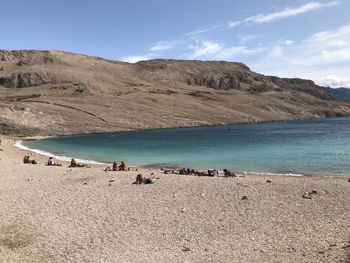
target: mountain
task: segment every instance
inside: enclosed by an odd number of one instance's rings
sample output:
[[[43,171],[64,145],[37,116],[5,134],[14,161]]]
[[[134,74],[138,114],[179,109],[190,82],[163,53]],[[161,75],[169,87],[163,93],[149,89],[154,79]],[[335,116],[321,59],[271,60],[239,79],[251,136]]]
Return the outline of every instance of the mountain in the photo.
[[[336,88],[324,87],[324,91],[338,100],[350,100],[350,89],[348,88]]]
[[[206,61],[160,60],[142,61],[134,64],[109,60],[61,51],[40,51],[32,50],[14,51],[0,50],[0,133],[22,135],[56,135],[172,127],[250,122],[262,121],[343,116],[350,114],[350,103],[337,101],[320,87],[309,80],[280,78],[272,76],[266,76],[253,72],[245,64],[220,61]]]

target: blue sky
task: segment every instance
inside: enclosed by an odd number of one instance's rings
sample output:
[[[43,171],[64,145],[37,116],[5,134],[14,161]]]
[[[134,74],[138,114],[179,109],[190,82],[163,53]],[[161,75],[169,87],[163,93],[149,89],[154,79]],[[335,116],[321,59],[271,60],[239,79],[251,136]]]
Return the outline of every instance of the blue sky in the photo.
[[[126,1],[110,0],[99,1],[85,0],[0,0],[0,49],[57,49],[104,57],[110,59],[134,62],[139,60],[161,58],[238,61],[245,63],[253,70],[264,74],[285,77],[299,77],[312,79],[318,83],[335,87],[344,86],[350,87],[350,0],[296,0],[292,1],[278,0],[252,0],[248,1],[222,0],[130,0]]]

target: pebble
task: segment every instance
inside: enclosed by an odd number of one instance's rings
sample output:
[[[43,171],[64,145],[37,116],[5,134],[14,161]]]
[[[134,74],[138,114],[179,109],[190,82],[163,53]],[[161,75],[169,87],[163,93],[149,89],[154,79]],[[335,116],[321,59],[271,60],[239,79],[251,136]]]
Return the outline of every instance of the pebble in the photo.
[[[317,194],[318,193],[317,190],[313,190],[312,189],[311,194]]]
[[[311,199],[312,198],[310,194],[311,193],[305,192],[302,196],[302,198],[307,199]]]
[[[242,196],[241,200],[247,200],[248,198],[248,197],[244,195],[245,196]]]
[[[191,251],[192,250],[188,247],[183,247],[182,251],[189,252],[187,251]]]
[[[271,183],[273,181],[269,180],[266,180],[267,183]]]

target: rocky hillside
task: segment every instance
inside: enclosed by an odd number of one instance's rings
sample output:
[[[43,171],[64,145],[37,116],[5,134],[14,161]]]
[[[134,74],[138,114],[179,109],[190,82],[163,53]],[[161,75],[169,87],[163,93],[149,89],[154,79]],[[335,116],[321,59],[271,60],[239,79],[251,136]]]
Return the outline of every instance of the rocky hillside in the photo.
[[[234,123],[289,119],[313,118],[350,115],[350,102],[338,102],[321,88],[309,80],[281,78],[263,75],[253,72],[244,64],[219,61],[204,62],[200,61],[156,60],[144,61],[132,64],[60,51],[12,51],[0,50],[0,133],[23,135],[55,135],[139,129]]]

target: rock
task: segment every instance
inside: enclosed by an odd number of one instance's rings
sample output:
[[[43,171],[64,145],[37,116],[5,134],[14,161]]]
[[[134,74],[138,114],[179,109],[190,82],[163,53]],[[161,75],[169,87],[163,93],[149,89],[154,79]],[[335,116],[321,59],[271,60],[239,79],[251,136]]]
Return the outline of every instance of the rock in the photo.
[[[302,196],[302,198],[307,199],[311,199],[312,197],[309,192],[305,192]]]
[[[188,247],[183,247],[182,251],[187,252],[192,250]]]
[[[272,181],[270,180],[266,180],[266,183],[272,183]]]
[[[350,179],[347,181],[350,182]]]
[[[109,180],[110,183],[116,181],[114,180]]]
[[[248,198],[248,197],[244,195],[245,196],[242,196],[241,200],[247,200]]]
[[[318,193],[317,190],[313,190],[312,189],[311,194],[317,194]]]

